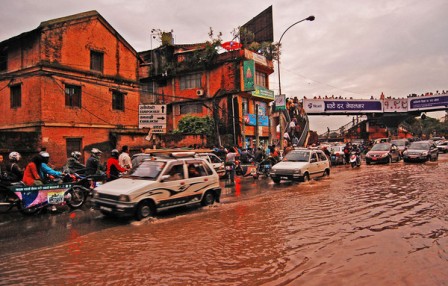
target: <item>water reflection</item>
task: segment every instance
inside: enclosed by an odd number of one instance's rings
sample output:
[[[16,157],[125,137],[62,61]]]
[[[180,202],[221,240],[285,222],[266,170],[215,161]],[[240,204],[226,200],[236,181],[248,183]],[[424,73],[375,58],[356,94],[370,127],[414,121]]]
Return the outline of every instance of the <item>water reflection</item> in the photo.
[[[446,191],[448,160],[441,160],[437,163],[421,164],[406,164],[400,163],[382,166],[366,166],[353,170],[344,166],[334,169],[330,178],[301,184],[287,183],[277,186],[262,180],[242,180],[239,187],[231,190],[220,205],[163,216],[141,222],[133,222],[86,235],[80,235],[77,229],[78,220],[75,216],[66,227],[70,230],[66,242],[55,246],[17,254],[4,255],[0,261],[0,284],[58,285],[63,284],[98,285],[335,285],[444,285],[448,278],[448,254],[446,250],[448,243],[448,198]]]

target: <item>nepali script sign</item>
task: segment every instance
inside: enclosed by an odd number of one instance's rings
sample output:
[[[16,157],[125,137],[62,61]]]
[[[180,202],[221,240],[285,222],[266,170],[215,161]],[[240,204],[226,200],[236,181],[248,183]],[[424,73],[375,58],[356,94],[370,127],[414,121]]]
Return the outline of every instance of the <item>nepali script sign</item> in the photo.
[[[306,113],[311,114],[326,114],[324,113],[332,114],[339,113],[337,114],[356,113],[376,113],[383,112],[383,106],[381,100],[366,100],[328,99],[304,99],[304,103],[303,105]]]
[[[436,96],[432,95],[434,96],[411,97],[408,98],[408,110],[411,111],[426,110],[430,109],[445,108],[443,107],[448,108],[448,96],[444,95],[440,96]]]
[[[159,105],[154,104],[150,105],[139,105],[139,128],[150,128],[151,133],[166,133],[166,129],[167,117],[166,115],[167,111],[166,105]]]

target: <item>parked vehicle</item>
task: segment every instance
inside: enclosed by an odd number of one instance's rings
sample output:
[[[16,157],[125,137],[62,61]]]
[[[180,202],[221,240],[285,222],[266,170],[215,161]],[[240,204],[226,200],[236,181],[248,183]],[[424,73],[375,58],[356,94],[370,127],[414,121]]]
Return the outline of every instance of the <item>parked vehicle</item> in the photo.
[[[203,158],[210,164],[211,164],[221,179],[222,178],[226,175],[225,165],[224,167],[224,161],[216,155],[212,153],[208,152],[204,152],[206,153],[198,153],[197,152],[196,157]]]
[[[403,158],[404,162],[418,161],[422,162],[431,161],[437,161],[438,159],[438,151],[439,153],[437,146],[433,143],[429,141],[418,141],[411,143],[411,144],[407,150],[403,153]]]
[[[154,215],[159,211],[177,207],[198,204],[205,206],[220,201],[221,189],[219,185],[219,176],[210,164],[203,158],[194,157],[195,152],[165,152],[159,156],[155,156],[150,159],[145,160],[128,174],[119,179],[104,184],[94,189],[93,203],[102,213],[108,216],[135,216],[138,220]]]
[[[271,170],[270,175],[274,183],[278,184],[282,179],[296,181],[294,180],[306,181],[321,176],[330,176],[330,163],[323,151],[319,150],[311,150],[303,148],[298,149],[294,149],[287,154],[282,161],[274,165]]]
[[[439,152],[443,153],[447,153],[448,151],[448,141],[444,141],[440,142],[440,140],[438,144],[437,143],[437,147],[439,151]]]
[[[366,155],[365,158],[367,166],[368,165],[372,163],[385,163],[398,162],[400,159],[400,154],[398,148],[394,145],[390,143],[379,143],[374,145],[371,149]]]

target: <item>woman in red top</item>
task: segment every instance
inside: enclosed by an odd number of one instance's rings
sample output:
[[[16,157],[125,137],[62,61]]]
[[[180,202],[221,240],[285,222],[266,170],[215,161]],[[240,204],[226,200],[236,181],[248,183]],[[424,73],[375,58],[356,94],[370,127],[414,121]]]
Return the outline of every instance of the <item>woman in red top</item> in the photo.
[[[40,164],[41,166],[42,161],[40,156],[35,156],[30,163],[26,166],[22,180],[25,185],[30,186],[37,185],[41,185],[43,184],[42,179],[39,174]]]
[[[124,172],[127,170],[126,169],[120,166],[118,159],[119,153],[117,149],[113,149],[111,152],[111,156],[107,161],[107,170],[106,168],[107,181],[111,181],[116,179],[120,177],[119,176],[120,172]]]

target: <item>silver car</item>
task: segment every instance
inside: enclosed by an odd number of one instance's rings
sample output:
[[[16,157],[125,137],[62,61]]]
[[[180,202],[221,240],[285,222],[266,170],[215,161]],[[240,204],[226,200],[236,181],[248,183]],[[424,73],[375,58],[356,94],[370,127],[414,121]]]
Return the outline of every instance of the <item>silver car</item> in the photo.
[[[295,149],[286,154],[286,155],[282,161],[274,165],[271,170],[270,175],[274,183],[278,184],[282,179],[291,180],[307,181],[313,178],[330,175],[330,164],[328,159],[324,152],[320,150],[311,150],[303,148]]]

